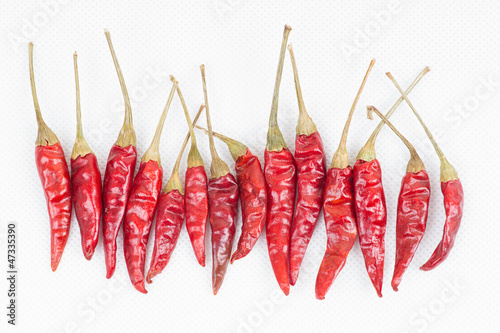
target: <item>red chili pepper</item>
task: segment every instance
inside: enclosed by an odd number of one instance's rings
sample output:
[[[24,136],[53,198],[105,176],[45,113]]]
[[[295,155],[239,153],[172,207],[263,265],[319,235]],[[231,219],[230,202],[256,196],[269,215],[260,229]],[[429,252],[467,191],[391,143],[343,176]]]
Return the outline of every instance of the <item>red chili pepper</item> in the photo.
[[[420,116],[411,103],[406,95],[401,89],[399,85],[395,80],[390,73],[386,73],[393,82],[400,92],[402,96],[410,107],[421,124],[434,147],[440,160],[440,171],[441,189],[443,194],[446,217],[442,239],[428,261],[420,268],[425,271],[432,270],[446,259],[454,245],[458,230],[460,226],[463,213],[464,195],[462,185],[459,179],[458,174],[452,165],[448,161]]]
[[[295,85],[299,108],[299,117],[298,124],[296,129],[297,133],[295,143],[295,162],[297,169],[297,202],[291,231],[290,252],[289,264],[290,266],[290,283],[292,286],[296,283],[301,265],[309,242],[311,238],[321,211],[326,171],[323,144],[320,136],[314,123],[308,114],[306,110],[302,95],[297,68],[291,44],[288,48],[290,55],[293,68]]]
[[[235,162],[236,179],[238,183],[242,214],[242,230],[238,244],[237,249],[233,254],[231,258],[231,263],[248,255],[254,246],[260,236],[265,224],[267,209],[267,196],[265,179],[263,174],[261,165],[257,157],[253,155],[249,149],[242,143],[213,131],[213,135],[223,141],[227,146]],[[196,126],[207,134],[207,130],[198,126]]]
[[[287,147],[278,125],[277,118],[280,86],[287,41],[291,28],[285,24],[273,96],[265,154],[265,162],[264,171],[268,200],[266,234],[269,255],[275,276],[282,291],[288,296],[290,287],[289,278],[288,259],[290,240],[290,229],[294,211],[296,184],[296,168],[293,156]]]
[[[71,157],[71,180],[73,204],[75,210],[75,214],[80,227],[82,248],[84,255],[87,260],[91,259],[97,245],[99,234],[99,226],[102,213],[102,199],[101,176],[97,162],[97,158],[90,148],[83,135],[81,116],[80,97],[79,80],[77,62],[77,55],[75,51],[74,58],[74,64],[76,89],[77,129],[77,134]]]
[[[385,235],[387,219],[384,190],[382,184],[382,177],[380,165],[376,158],[375,149],[375,142],[378,134],[385,123],[381,121],[359,153],[353,171],[355,194],[357,225],[361,249],[364,257],[366,269],[379,297],[382,297],[383,269],[385,253]],[[408,88],[409,93],[418,82],[430,69],[425,68]],[[395,104],[388,112],[385,117],[388,119],[401,103],[403,98],[399,98]]]
[[[71,221],[71,192],[70,177],[63,150],[57,137],[43,120],[37,97],[33,65],[33,45],[30,41],[29,46],[29,64],[30,80],[34,105],[38,127],[38,134],[35,143],[35,161],[46,199],[50,222],[51,236],[51,266],[52,272],[56,270],[58,266],[68,239]]]
[[[103,188],[103,225],[104,247],[105,260],[108,280],[113,275],[116,265],[116,239],[125,215],[127,203],[132,186],[135,167],[137,158],[136,141],[136,137],[133,125],[133,121],[130,101],[122,72],[117,59],[111,40],[109,31],[105,31],[105,33],[120,83],[125,104],[125,117],[124,122],[117,140],[111,149],[108,158],[104,177]]]
[[[179,88],[177,85],[177,91],[182,103],[189,128],[189,132],[184,141],[173,169],[171,176],[159,198],[156,219],[154,248],[150,266],[146,279],[147,283],[152,283],[152,279],[157,275],[160,274],[167,265],[174,250],[180,234],[185,214],[185,204],[184,193],[179,175],[179,169],[182,156],[190,137],[192,138],[192,148],[194,144],[197,153],[195,137],[192,124],[183,98]],[[178,84],[174,77],[171,77],[174,83]]]
[[[191,144],[191,149],[188,156],[188,163],[185,178],[185,203],[186,227],[196,257],[200,265],[205,267],[205,241],[206,227],[209,209],[208,204],[208,181],[204,166],[203,160],[198,150],[195,137],[192,135]],[[205,105],[202,105],[199,110],[193,122],[195,125],[203,110]],[[179,89],[178,94],[181,100],[185,113],[187,113],[187,108]]]
[[[407,166],[407,172],[402,181],[400,193],[398,201],[396,230],[396,255],[394,272],[391,285],[394,290],[398,292],[398,287],[401,282],[402,276],[410,264],[419,245],[426,229],[430,196],[431,191],[429,177],[422,162],[415,149],[375,107],[368,107],[368,115],[371,120],[371,113],[374,112],[395,132],[409,149],[411,156]]]
[[[161,190],[163,170],[159,152],[159,147],[161,134],[165,120],[177,86],[176,83],[174,83],[159,122],[153,139],[150,146],[141,159],[140,168],[134,180],[127,206],[124,223],[124,248],[125,258],[130,278],[132,283],[137,290],[143,293],[148,293],[145,288],[144,275],[146,252],[146,247],[148,242],[150,229],[154,217],[159,195]]]
[[[213,259],[212,282],[213,292],[215,296],[222,285],[231,254],[233,241],[235,232],[235,223],[237,214],[238,202],[238,186],[234,177],[230,172],[226,163],[220,159],[215,148],[212,130],[209,108],[205,75],[205,66],[200,66],[202,78],[207,120],[207,125],[209,133],[210,149],[212,158],[211,167],[211,176],[208,185],[209,219],[211,227],[212,237],[212,255]]]
[[[375,63],[375,59],[373,59],[366,73],[350,110],[349,115],[344,128],[339,146],[333,157],[331,165],[327,173],[323,201],[323,212],[325,221],[327,236],[327,248],[317,275],[315,291],[317,299],[324,299],[333,282],[344,266],[348,255],[354,244],[357,234],[354,201],[353,176],[352,169],[350,165],[346,147],[348,131],[358,100],[365,85],[369,74]]]

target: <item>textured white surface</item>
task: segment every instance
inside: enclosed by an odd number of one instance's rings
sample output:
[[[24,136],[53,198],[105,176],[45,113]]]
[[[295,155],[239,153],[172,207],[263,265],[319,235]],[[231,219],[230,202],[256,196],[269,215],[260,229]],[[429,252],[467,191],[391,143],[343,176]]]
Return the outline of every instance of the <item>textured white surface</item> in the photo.
[[[130,332],[161,330],[176,332],[310,332],[444,332],[499,331],[499,307],[498,194],[498,144],[500,73],[499,15],[500,3],[493,1],[474,2],[462,1],[362,1],[322,2],[290,1],[256,2],[237,0],[181,1],[92,1],[78,2],[48,0],[40,1],[2,1],[0,5],[0,117],[3,161],[1,171],[0,267],[5,271],[5,224],[15,220],[19,227],[18,332]],[[289,41],[294,45],[306,106],[323,138],[328,162],[337,146],[348,110],[371,58],[378,59],[353,118],[348,144],[351,163],[376,124],[366,119],[365,106],[370,103],[385,112],[400,96],[384,73],[390,70],[404,89],[426,65],[432,69],[410,96],[461,177],[466,195],[465,215],[456,245],[447,261],[431,273],[418,271],[440,240],[444,218],[439,182],[439,162],[419,124],[404,103],[392,120],[417,148],[431,176],[432,194],[427,232],[397,294],[389,287],[394,263],[396,202],[400,184],[409,155],[405,147],[386,127],[378,138],[377,153],[382,166],[388,210],[384,294],[379,300],[367,276],[358,243],[354,247],[343,270],[324,301],[314,299],[314,281],[327,241],[322,217],[309,245],[298,282],[287,298],[281,294],[270,265],[264,236],[259,240],[251,255],[229,267],[224,284],[216,298],[211,293],[211,259],[209,247],[206,269],[197,264],[184,227],[170,264],[142,296],[129,283],[122,252],[118,252],[118,264],[114,278],[106,281],[102,237],[91,263],[82,256],[78,226],[74,220],[66,251],[56,274],[50,271],[48,216],[34,161],[35,119],[29,87],[27,41],[35,42],[35,68],[40,104],[45,120],[61,140],[68,160],[75,137],[75,111],[72,53],[78,50],[84,131],[104,173],[107,155],[117,136],[123,117],[122,96],[103,30],[109,28],[132,100],[139,156],[147,149],[170,88],[169,73],[179,80],[192,115],[203,100],[199,67],[202,62],[207,66],[207,84],[214,128],[247,144],[262,161],[283,24],[293,26]],[[187,128],[179,101],[175,98],[166,122],[161,148],[166,183]],[[281,88],[279,124],[292,151],[298,112],[290,60],[287,53]],[[0,331],[5,331],[6,282],[0,283]],[[208,169],[210,162],[207,139],[199,132],[199,146]],[[217,145],[221,157],[233,167],[232,159],[220,141]],[[122,249],[122,235],[117,239]]]

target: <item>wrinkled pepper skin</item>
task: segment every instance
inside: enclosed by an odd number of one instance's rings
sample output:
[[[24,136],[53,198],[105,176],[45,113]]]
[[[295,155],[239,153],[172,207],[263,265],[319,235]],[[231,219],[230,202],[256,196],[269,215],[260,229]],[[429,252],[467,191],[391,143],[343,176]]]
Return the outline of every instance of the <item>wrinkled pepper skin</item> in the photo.
[[[353,246],[357,235],[354,195],[353,178],[353,173],[351,165],[343,169],[335,168],[329,168],[326,178],[326,182],[324,190],[323,211],[325,221],[327,237],[327,248],[317,276],[315,290],[317,299],[324,299],[326,294],[345,264],[347,257]]]
[[[366,269],[379,297],[382,297],[383,272],[384,268],[385,248],[385,236],[387,220],[387,215],[385,197],[382,181],[381,167],[377,159],[373,159],[372,161],[368,162],[361,160],[357,160],[353,169],[355,196],[355,206],[360,246],[364,257]]]
[[[232,254],[231,263],[246,256],[252,249],[260,236],[265,224],[267,211],[267,199],[266,184],[261,165],[257,157],[252,154],[248,148],[246,154],[241,156],[237,159],[235,164],[236,178],[238,182],[242,216],[242,231],[238,243],[237,250]]]
[[[185,204],[186,226],[195,255],[200,265],[205,267],[205,241],[206,227],[208,215],[208,182],[206,173],[203,166],[187,167],[185,178]]]
[[[140,163],[140,168],[133,183],[126,211],[123,230],[124,236],[124,247],[125,259],[131,281],[135,288],[142,293],[147,293],[145,286],[144,276],[146,253],[146,247],[148,242],[150,230],[153,220],[162,183],[163,170],[157,161],[151,160]]]
[[[84,255],[87,260],[91,260],[98,242],[99,234],[99,228],[102,212],[102,189],[101,176],[97,162],[97,157],[92,153],[83,156],[79,156],[75,159],[71,159],[71,174],[72,196],[75,213],[80,229],[82,248]]]
[[[444,198],[444,203],[446,218],[442,239],[428,261],[421,267],[422,270],[427,271],[435,268],[447,258],[454,244],[461,222],[463,214],[464,194],[461,182],[458,179],[446,182],[441,182],[441,188]]]
[[[290,255],[289,263],[290,277],[290,285],[295,285],[306,250],[313,233],[322,208],[323,190],[325,181],[326,171],[323,144],[320,136],[317,131],[308,136],[304,135],[297,135],[295,143],[295,162],[297,169],[297,200],[291,232]]]
[[[53,145],[36,146],[35,151],[35,161],[46,199],[48,212],[50,220],[51,238],[51,267],[52,271],[56,271],[68,239],[71,221],[72,202],[71,195],[71,187],[70,176],[63,150],[59,142]]]
[[[105,260],[108,279],[112,277],[116,266],[116,239],[124,217],[128,199],[132,185],[137,157],[136,147],[132,145],[126,147],[122,147],[118,145],[113,145],[109,154],[104,178],[102,198],[103,196],[103,231]]]
[[[155,231],[155,239],[152,257],[147,279],[147,283],[152,283],[152,279],[161,272],[167,265],[174,250],[181,231],[182,226],[184,219],[184,196],[177,190],[173,190],[167,193],[162,192],[158,201]]]
[[[430,196],[430,183],[428,174],[424,169],[416,173],[410,172],[405,175],[402,181],[398,202],[396,230],[396,255],[394,272],[391,284],[393,289],[397,291],[403,275],[412,260],[421,241],[426,229]]]
[[[229,173],[221,177],[210,179],[208,184],[209,218],[211,229],[212,252],[213,262],[212,281],[213,293],[216,295],[223,282],[224,278],[230,258],[235,231],[235,223],[237,214],[239,195],[239,191],[237,183],[233,175]]]
[[[280,287],[286,296],[288,295],[290,286],[289,282],[288,261],[290,237],[290,230],[294,211],[296,187],[296,168],[293,156],[287,148],[283,148],[280,152],[265,150],[265,163],[264,172],[266,183],[268,202],[266,229],[266,235],[270,259],[274,273]]]

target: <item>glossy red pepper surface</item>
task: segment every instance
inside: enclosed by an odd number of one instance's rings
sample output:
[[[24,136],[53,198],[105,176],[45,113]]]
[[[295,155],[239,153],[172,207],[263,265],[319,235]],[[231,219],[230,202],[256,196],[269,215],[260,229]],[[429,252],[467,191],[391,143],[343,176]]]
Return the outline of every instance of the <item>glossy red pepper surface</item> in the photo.
[[[143,293],[147,293],[144,284],[144,268],[146,256],[146,248],[159,194],[161,190],[163,170],[157,161],[150,160],[146,162],[141,162],[140,167],[133,184],[127,206],[124,223],[124,248],[125,258],[130,278],[132,283],[137,290]]]
[[[297,201],[291,231],[290,256],[289,262],[290,278],[290,284],[295,285],[299,272],[302,261],[316,225],[322,207],[323,193],[326,172],[323,145],[321,138],[317,131],[308,136],[304,135],[297,135],[295,143],[295,162],[297,169]]]
[[[238,182],[242,214],[242,230],[237,249],[232,255],[231,262],[244,257],[251,251],[260,236],[265,224],[267,211],[267,199],[266,184],[261,165],[257,157],[252,154],[249,149],[246,149],[246,154],[241,156],[237,159],[235,164],[236,178]]]
[[[280,287],[285,294],[289,295],[289,281],[288,262],[291,221],[292,223],[295,202],[296,170],[294,159],[291,153],[287,148],[283,148],[280,152],[270,151],[266,148],[265,153],[265,166],[264,170],[268,199],[268,204],[266,228],[266,236],[270,258],[274,273]]]
[[[173,190],[167,193],[162,192],[158,201],[155,231],[155,240],[150,268],[146,279],[148,283],[152,283],[152,279],[164,269],[168,263],[178,240],[184,220],[184,196],[177,190]]]
[[[109,154],[104,178],[103,189],[103,222],[104,252],[108,279],[113,275],[116,265],[116,239],[125,214],[128,199],[132,185],[137,156],[137,151],[134,145],[124,147],[114,144]]]
[[[442,239],[428,261],[420,268],[423,270],[431,270],[436,267],[448,257],[449,253],[453,247],[458,230],[460,226],[463,213],[464,194],[461,182],[459,179],[445,182],[441,182],[441,188],[444,198],[444,202],[446,217]]]
[[[200,265],[205,266],[205,241],[206,225],[208,214],[208,181],[204,166],[198,166],[196,167],[187,168],[185,178],[185,204],[186,226],[195,255]]]
[[[394,272],[391,285],[394,290],[397,291],[403,275],[413,258],[423,236],[426,228],[430,196],[430,183],[428,175],[424,169],[416,173],[410,172],[405,175],[402,181],[398,202],[396,232],[396,255]]]
[[[99,228],[102,211],[102,192],[101,177],[96,157],[93,153],[89,153],[84,156],[79,156],[75,159],[71,159],[71,180],[73,205],[75,210],[75,214],[80,227],[82,248],[84,255],[87,260],[91,259],[96,248],[99,236]]]
[[[52,271],[56,271],[68,239],[71,221],[71,213],[72,205],[70,176],[63,150],[59,142],[53,145],[36,146],[35,151],[35,159],[37,168],[42,185],[45,194],[50,221],[51,237],[51,265]]]
[[[230,172],[222,177],[210,179],[208,184],[209,218],[211,229],[212,252],[213,260],[212,283],[214,296],[217,293],[223,281],[231,255],[232,247],[235,231],[235,222],[237,214],[238,202],[238,186],[234,177]]]
[[[384,268],[385,248],[385,237],[387,218],[385,196],[382,181],[381,166],[376,158],[369,162],[361,160],[357,160],[353,169],[353,174],[355,194],[355,206],[360,246],[364,257],[366,269],[379,297],[382,297],[383,272]]]
[[[347,257],[353,246],[357,235],[352,168],[349,166],[343,169],[335,168],[329,168],[326,178],[326,184],[324,190],[323,212],[324,216],[327,234],[327,248],[319,270],[316,282],[316,298],[320,299],[324,299],[326,294],[345,264]]]

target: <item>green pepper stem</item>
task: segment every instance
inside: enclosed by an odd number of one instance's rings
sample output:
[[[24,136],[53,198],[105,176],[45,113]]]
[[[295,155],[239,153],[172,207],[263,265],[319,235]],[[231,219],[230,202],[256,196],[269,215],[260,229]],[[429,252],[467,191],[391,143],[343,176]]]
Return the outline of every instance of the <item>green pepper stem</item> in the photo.
[[[368,162],[376,158],[375,149],[375,142],[377,137],[385,123],[385,122],[381,121],[375,129],[363,147],[358,154],[357,159],[368,161]],[[410,93],[417,84],[423,77],[426,74],[430,71],[429,67],[425,67],[419,75],[415,79],[406,91],[407,94]],[[403,101],[403,97],[399,97],[398,99],[391,109],[387,113],[385,116],[388,120]]]
[[[404,137],[386,117],[382,115],[382,113],[373,106],[367,106],[367,115],[369,119],[373,119],[372,112],[375,112],[391,129],[403,142],[409,150],[411,157],[407,168],[407,172],[412,172],[416,173],[420,171],[425,169],[424,165],[417,152],[413,145]]]
[[[77,52],[75,52],[73,56],[74,64],[75,81],[76,95],[76,104],[77,126],[77,131],[76,138],[71,157],[73,160],[80,156],[84,157],[86,155],[93,152],[92,151],[89,146],[84,137],[83,133],[83,129],[81,117],[80,89],[77,59]]]
[[[131,145],[136,146],[136,139],[135,132],[133,128],[133,121],[131,105],[130,100],[125,82],[122,71],[117,58],[112,42],[109,30],[105,29],[105,34],[112,57],[119,81],[121,88],[125,106],[125,111],[124,122],[118,138],[115,144],[124,147]]]
[[[367,81],[369,75],[375,63],[375,59],[372,59],[357,93],[352,105],[346,122],[343,130],[341,140],[337,149],[332,159],[332,162],[330,168],[335,168],[342,169],[346,168],[349,164],[349,160],[346,146],[347,144],[347,138],[350,125],[353,115],[362,92]]]
[[[203,90],[205,102],[207,125],[209,133],[209,142],[212,159],[211,166],[211,179],[219,178],[229,173],[229,168],[225,162],[220,158],[215,148],[214,140],[212,130],[211,119],[210,115],[208,99],[206,82],[205,71],[205,66],[202,64],[200,67],[202,79],[203,86]]]
[[[283,136],[279,128],[277,119],[279,98],[279,91],[282,75],[287,43],[289,34],[291,30],[291,26],[285,25],[283,35],[282,43],[280,53],[278,66],[273,94],[272,106],[271,109],[269,123],[269,127],[267,135],[267,149],[270,151],[280,151],[284,148],[286,148],[286,144],[284,140]]]
[[[227,145],[232,157],[235,161],[241,156],[245,155],[246,153],[247,147],[242,143],[238,141],[228,137],[216,132],[212,132],[215,138],[216,137]],[[209,134],[208,130],[202,127],[198,126],[195,127],[197,128],[204,132],[204,134],[208,135]]]
[[[298,71],[294,54],[293,49],[291,44],[289,44],[288,48],[290,55],[293,71],[294,77],[294,81],[298,103],[299,111],[299,116],[298,123],[296,129],[297,135],[304,135],[308,136],[313,133],[318,132],[316,126],[311,118],[307,112],[303,98],[300,84]]]
[[[159,151],[160,140],[164,124],[174,95],[176,91],[177,85],[175,81],[172,87],[166,104],[163,110],[159,121],[152,141],[148,149],[143,156],[141,160],[142,162],[146,162],[150,160],[156,160],[160,166],[161,162]]]
[[[38,128],[38,132],[37,137],[35,144],[38,146],[53,145],[59,142],[58,138],[53,132],[46,124],[43,119],[39,105],[36,88],[35,81],[33,59],[33,44],[31,41],[29,44],[29,64],[30,82],[32,93]]]
[[[403,92],[400,86],[390,72],[385,73],[393,83],[400,93],[402,98],[404,98],[407,103],[419,121],[431,142],[440,160],[441,164],[441,180],[443,181],[458,180],[458,175],[456,171],[452,165],[448,162],[444,154],[438,145],[433,136],[429,130],[421,117],[412,104],[405,92]]]

